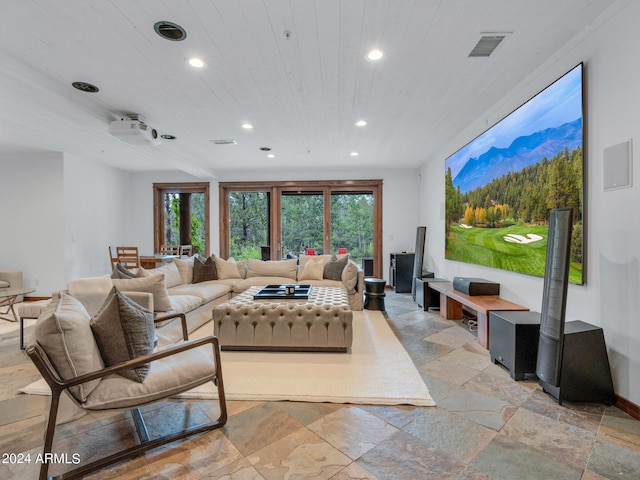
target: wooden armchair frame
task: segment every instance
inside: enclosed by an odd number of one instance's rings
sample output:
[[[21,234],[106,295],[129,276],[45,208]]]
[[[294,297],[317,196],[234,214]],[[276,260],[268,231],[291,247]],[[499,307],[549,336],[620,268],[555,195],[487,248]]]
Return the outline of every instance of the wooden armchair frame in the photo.
[[[49,386],[52,394],[43,450],[43,458],[50,458],[46,454],[51,453],[55,432],[57,414],[62,393],[72,387],[122,371],[209,344],[212,346],[215,363],[215,373],[203,380],[200,384],[212,381],[217,388],[220,416],[214,421],[186,428],[178,432],[153,439],[150,438],[139,407],[155,402],[142,403],[136,407],[130,408],[139,439],[138,444],[76,468],[53,478],[57,480],[78,478],[115,463],[138,456],[147,451],[178,440],[220,428],[226,424],[227,413],[221,367],[219,343],[217,337],[209,336],[202,339],[182,343],[157,352],[115,365],[65,381],[60,378],[41,345],[35,344],[27,346],[26,352],[42,375]],[[42,480],[49,479],[48,473],[49,463],[42,463],[38,479]],[[193,384],[183,391],[194,388]],[[164,316],[161,320],[168,319]]]

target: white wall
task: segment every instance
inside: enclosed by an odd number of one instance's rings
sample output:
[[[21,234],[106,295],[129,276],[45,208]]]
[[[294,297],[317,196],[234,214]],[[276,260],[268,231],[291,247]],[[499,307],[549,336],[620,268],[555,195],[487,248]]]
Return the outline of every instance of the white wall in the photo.
[[[129,173],[76,157],[56,153],[36,154],[6,155],[0,158],[0,223],[2,230],[0,237],[0,268],[23,270],[25,286],[38,288],[31,296],[48,298],[53,291],[64,289],[68,280],[89,276],[103,275],[110,272],[108,245],[124,244],[130,239],[127,228],[129,213]]]
[[[437,155],[427,160],[422,169],[420,218],[429,229],[426,260],[429,267],[439,276],[449,278],[461,275],[487,278],[501,283],[501,294],[506,298],[539,311],[542,299],[543,279],[444,259],[444,162],[446,158],[580,62],[585,63],[587,185],[586,189],[587,283],[583,286],[569,285],[566,320],[580,319],[604,328],[616,393],[640,405],[640,321],[637,314],[640,310],[640,212],[639,167],[633,171],[633,188],[603,192],[603,149],[630,139],[640,142],[640,123],[637,119],[640,108],[640,67],[635,46],[640,45],[640,34],[635,19],[640,18],[640,2],[621,1],[617,3],[587,32],[532,74],[483,117],[469,123],[469,127],[452,141],[442,145]],[[634,162],[639,159],[634,151]]]
[[[26,154],[4,155],[0,158],[0,269],[23,271],[25,286],[37,289],[31,296],[50,296],[52,291],[64,285],[64,226],[65,214],[63,206],[64,187],[63,174],[63,155],[59,153],[44,153],[42,154]]]
[[[108,253],[108,245],[128,245],[133,238],[128,227],[130,214],[130,193],[128,173],[71,155],[64,154],[64,206],[65,218],[64,243],[65,247],[64,258],[65,281],[90,276],[103,275],[111,271]]]
[[[418,169],[391,169],[370,169],[365,172],[358,170],[324,170],[315,172],[288,170],[285,175],[281,170],[222,173],[216,179],[210,179],[211,249],[213,253],[219,252],[219,214],[218,183],[236,181],[335,180],[348,179],[383,179],[383,274],[388,281],[389,253],[401,251],[413,251],[415,244],[415,234],[418,223],[418,208],[415,202],[419,191]],[[151,252],[153,248],[153,202],[151,191],[153,183],[208,181],[183,174],[164,172],[131,173],[131,212],[129,231],[132,243],[140,246],[141,250]]]

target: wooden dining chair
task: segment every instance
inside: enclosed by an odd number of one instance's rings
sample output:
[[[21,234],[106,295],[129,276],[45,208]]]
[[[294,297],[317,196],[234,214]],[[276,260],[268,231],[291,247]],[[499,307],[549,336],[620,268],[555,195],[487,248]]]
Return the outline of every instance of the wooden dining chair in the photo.
[[[121,264],[126,268],[140,268],[140,259],[138,249],[138,247],[132,247],[120,246],[116,247],[117,257],[117,263]]]
[[[117,247],[115,246],[110,246],[108,247],[109,251],[109,253],[110,263],[112,268],[112,272],[114,270],[116,265],[118,262]]]
[[[182,257],[183,256],[189,257],[193,255],[193,246],[191,245],[181,245],[180,247],[180,251],[179,255]]]
[[[181,247],[180,245],[161,245],[160,248],[160,253],[164,255],[180,255]]]

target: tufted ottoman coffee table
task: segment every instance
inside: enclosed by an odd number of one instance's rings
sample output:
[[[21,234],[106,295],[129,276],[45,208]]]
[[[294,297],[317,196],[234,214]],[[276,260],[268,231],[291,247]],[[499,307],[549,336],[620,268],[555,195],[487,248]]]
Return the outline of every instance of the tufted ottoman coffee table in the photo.
[[[253,296],[262,287],[252,287],[235,297],[213,308],[214,335],[218,337],[222,350],[319,351],[346,352],[352,343],[352,314],[346,289],[342,287],[331,287],[313,286],[308,299],[282,299],[254,300]]]

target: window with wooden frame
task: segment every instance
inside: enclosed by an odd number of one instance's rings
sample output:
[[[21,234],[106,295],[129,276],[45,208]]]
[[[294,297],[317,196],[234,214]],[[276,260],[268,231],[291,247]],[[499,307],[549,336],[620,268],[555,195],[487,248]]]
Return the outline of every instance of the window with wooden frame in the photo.
[[[357,264],[367,259],[373,262],[373,276],[382,276],[382,180],[337,180],[332,181],[240,182],[220,182],[219,187],[220,225],[220,253],[222,257],[276,259],[296,257],[307,253],[307,249],[317,254],[347,252]]]
[[[154,251],[159,253],[161,245],[170,245],[193,246],[192,252],[207,256],[210,250],[209,232],[210,214],[210,187],[208,182],[194,182],[190,183],[154,183]]]

